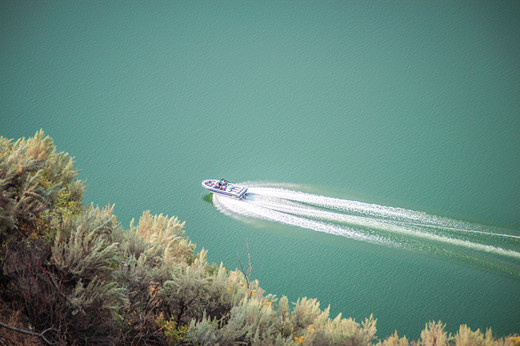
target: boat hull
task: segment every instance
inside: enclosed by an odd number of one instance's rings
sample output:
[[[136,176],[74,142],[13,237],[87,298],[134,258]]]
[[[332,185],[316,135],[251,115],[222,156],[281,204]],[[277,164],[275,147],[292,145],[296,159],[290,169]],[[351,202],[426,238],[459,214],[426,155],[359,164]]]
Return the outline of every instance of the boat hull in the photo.
[[[222,189],[217,187],[216,184],[219,180],[217,179],[210,179],[202,181],[202,186],[206,189],[212,192],[231,197],[239,199],[244,199],[247,194],[247,187],[240,186],[232,183],[228,183],[226,187]]]

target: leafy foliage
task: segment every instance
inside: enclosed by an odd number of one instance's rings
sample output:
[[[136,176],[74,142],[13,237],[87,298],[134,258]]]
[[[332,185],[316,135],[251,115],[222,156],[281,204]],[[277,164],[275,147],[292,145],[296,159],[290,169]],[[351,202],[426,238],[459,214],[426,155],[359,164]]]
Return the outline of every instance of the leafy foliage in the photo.
[[[180,344],[209,345],[219,344],[282,345],[368,345],[376,341],[376,320],[372,315],[360,323],[340,315],[333,318],[329,317],[330,307],[321,310],[318,300],[304,297],[291,304],[286,296],[278,298],[265,292],[243,269],[229,270],[221,264],[208,264],[206,250],[195,251],[195,246],[186,236],[183,223],[178,218],[144,212],[136,223],[133,219],[128,230],[124,229],[113,214],[113,206],[101,207],[81,204],[85,185],[78,178],[69,154],[57,152],[52,139],[39,130],[32,138],[14,141],[0,137],[0,310],[2,323],[10,325],[11,329],[0,327],[0,344],[6,341],[19,344],[32,344],[42,341],[33,335],[45,335],[45,339],[60,344],[150,344],[157,345]],[[428,322],[417,343],[423,345],[513,345],[519,338],[495,339],[489,329],[484,334],[462,325],[455,335],[448,334],[442,322]],[[395,333],[378,343],[384,345],[402,345],[417,344]],[[16,333],[24,327],[29,332],[26,336]]]

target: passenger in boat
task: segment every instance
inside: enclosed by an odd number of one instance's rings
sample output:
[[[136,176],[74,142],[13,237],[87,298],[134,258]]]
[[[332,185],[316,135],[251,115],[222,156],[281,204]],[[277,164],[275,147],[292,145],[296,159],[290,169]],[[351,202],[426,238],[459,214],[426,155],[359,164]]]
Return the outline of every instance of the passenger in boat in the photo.
[[[225,179],[221,179],[219,180],[218,180],[214,183],[213,188],[221,190],[225,190],[228,184],[226,180]]]

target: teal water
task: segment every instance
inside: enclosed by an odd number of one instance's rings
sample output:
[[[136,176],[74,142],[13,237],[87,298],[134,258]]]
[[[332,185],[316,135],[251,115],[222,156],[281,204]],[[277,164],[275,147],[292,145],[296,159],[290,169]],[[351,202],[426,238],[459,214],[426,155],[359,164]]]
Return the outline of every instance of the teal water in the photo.
[[[119,220],[126,226],[144,210],[176,216],[187,222],[187,235],[201,248],[209,249],[209,259],[235,268],[237,249],[245,256],[247,238],[253,263],[253,275],[266,291],[295,300],[300,296],[317,297],[325,308],[330,303],[332,311],[361,320],[373,313],[378,319],[378,335],[382,338],[395,330],[415,339],[428,320],[442,320],[452,332],[464,322],[474,329],[491,327],[499,336],[520,331],[519,259],[404,233],[385,230],[373,223],[352,225],[352,221],[323,219],[323,213],[305,219],[325,225],[321,232],[272,218],[254,217],[227,205],[227,209],[205,201],[201,179],[225,177],[232,181],[287,188],[317,196],[357,201],[440,216],[456,224],[469,223],[469,229],[520,237],[520,19],[520,4],[514,1],[360,2],[311,1],[289,2],[164,2],[48,2],[0,1],[0,135],[12,138],[32,135],[41,128],[55,139],[58,148],[72,154],[88,186],[84,201],[99,204],[115,203]],[[437,228],[421,224],[418,232],[519,252],[519,239]],[[322,231],[343,227],[393,241],[393,245]],[[344,215],[343,211],[310,203],[304,205]],[[288,203],[277,200],[274,209]]]

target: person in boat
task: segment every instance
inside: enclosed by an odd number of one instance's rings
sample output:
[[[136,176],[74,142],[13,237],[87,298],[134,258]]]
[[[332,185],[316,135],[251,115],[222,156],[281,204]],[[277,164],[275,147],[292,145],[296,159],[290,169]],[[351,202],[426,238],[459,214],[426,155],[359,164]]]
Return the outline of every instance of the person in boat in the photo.
[[[223,179],[218,180],[215,184],[214,187],[220,190],[222,190],[224,186],[224,182],[225,180]]]
[[[225,190],[228,184],[226,180],[225,179],[221,179],[219,182],[219,187],[221,190]]]

